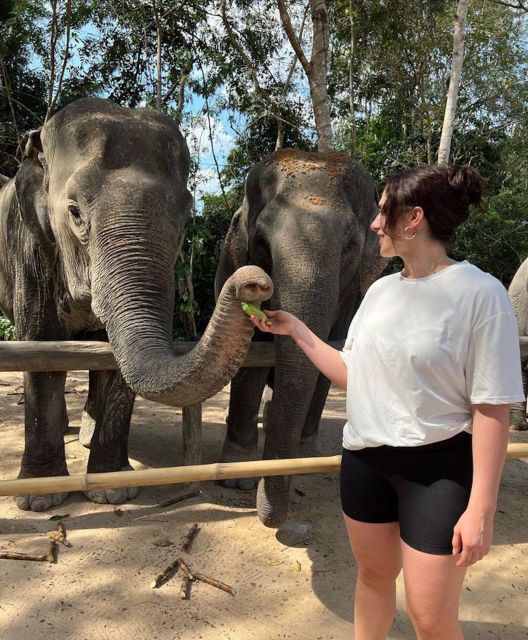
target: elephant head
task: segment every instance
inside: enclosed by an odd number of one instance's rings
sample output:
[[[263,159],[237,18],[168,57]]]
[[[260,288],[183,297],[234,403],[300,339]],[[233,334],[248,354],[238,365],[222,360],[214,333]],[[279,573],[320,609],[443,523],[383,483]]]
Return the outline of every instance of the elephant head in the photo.
[[[174,264],[183,239],[190,212],[191,198],[186,186],[189,168],[189,152],[176,124],[166,115],[151,109],[126,109],[99,98],[88,98],[74,102],[57,113],[39,130],[31,133],[26,149],[25,159],[16,177],[16,190],[21,218],[45,251],[49,268],[57,275],[57,287],[63,287],[68,302],[61,307],[64,314],[90,308],[106,329],[120,370],[129,386],[140,395],[171,405],[184,406],[199,402],[217,392],[234,375],[246,352],[253,330],[237,300],[262,301],[272,294],[271,280],[259,269],[249,267],[235,274],[228,282],[204,337],[192,352],[179,358],[173,354],[171,336],[174,295]]]
[[[369,229],[377,210],[377,187],[365,169],[345,155],[337,153],[321,154],[284,150],[270,155],[251,169],[247,177],[244,201],[234,216],[224,244],[216,279],[217,292],[230,273],[245,264],[259,265],[272,277],[275,287],[274,297],[269,301],[269,308],[289,311],[301,319],[322,339],[343,339],[363,292],[381,273],[386,263],[380,258],[375,235]],[[328,389],[328,381],[321,381],[317,371],[290,337],[276,336],[273,393],[266,433],[264,458],[287,458],[296,456],[301,437],[310,421],[318,422]],[[277,526],[285,520],[288,507],[289,480],[282,477],[270,477],[260,480],[257,502],[259,517],[268,526]],[[237,398],[248,398],[253,389],[263,390],[255,381],[249,381],[253,374],[247,372],[244,390],[237,393]],[[233,460],[249,438],[236,442],[226,442],[224,449]],[[227,434],[235,432],[236,414],[242,415],[242,410],[230,405]],[[256,415],[257,400],[246,414]]]

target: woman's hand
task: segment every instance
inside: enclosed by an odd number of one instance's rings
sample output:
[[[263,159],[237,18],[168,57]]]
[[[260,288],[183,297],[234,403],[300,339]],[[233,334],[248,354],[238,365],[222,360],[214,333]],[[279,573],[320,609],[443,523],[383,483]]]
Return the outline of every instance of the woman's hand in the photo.
[[[278,335],[293,335],[295,325],[298,320],[295,316],[287,312],[280,310],[273,311],[265,310],[265,312],[272,324],[266,324],[266,321],[258,318],[252,315],[250,318],[254,325],[262,331]]]
[[[461,554],[455,566],[469,566],[481,560],[489,551],[492,542],[493,532],[493,512],[483,512],[468,508],[461,516],[454,528],[454,533],[452,542],[453,546],[453,555]]]

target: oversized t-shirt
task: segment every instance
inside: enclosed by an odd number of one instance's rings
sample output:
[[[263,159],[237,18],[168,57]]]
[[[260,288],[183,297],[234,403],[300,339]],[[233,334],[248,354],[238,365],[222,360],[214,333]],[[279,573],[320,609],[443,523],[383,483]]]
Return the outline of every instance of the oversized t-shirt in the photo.
[[[343,447],[351,450],[383,445],[398,446],[417,446],[447,439],[464,430],[471,432],[471,404],[506,404],[524,401],[517,325],[507,291],[497,279],[465,261],[450,266],[430,276],[412,279],[397,273],[379,279],[369,288],[352,322],[341,355],[347,366],[346,422],[343,437]]]

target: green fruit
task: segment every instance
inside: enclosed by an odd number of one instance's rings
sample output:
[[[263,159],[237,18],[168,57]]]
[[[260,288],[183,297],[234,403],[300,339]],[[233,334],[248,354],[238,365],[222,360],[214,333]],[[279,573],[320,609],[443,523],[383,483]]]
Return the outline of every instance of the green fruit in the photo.
[[[242,302],[241,305],[244,312],[249,316],[254,316],[262,320],[264,320],[266,325],[270,326],[272,323],[271,321],[261,309],[251,303],[246,302]]]

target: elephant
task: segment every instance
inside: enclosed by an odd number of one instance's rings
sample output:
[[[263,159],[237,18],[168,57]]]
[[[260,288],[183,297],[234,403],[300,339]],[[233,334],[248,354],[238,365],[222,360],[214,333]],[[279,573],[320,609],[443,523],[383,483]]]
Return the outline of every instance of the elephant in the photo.
[[[94,429],[87,467],[88,473],[128,469],[128,435],[135,394],[169,405],[181,407],[196,404],[217,393],[235,375],[247,352],[254,330],[239,301],[248,301],[259,304],[273,294],[272,280],[259,268],[250,266],[235,272],[224,287],[205,333],[192,351],[178,358],[172,347],[172,322],[174,303],[174,267],[190,214],[191,197],[187,187],[190,154],[174,120],[154,109],[128,109],[93,96],[72,102],[49,119],[40,130],[30,132],[22,163],[15,177],[0,189],[0,309],[15,324],[17,340],[109,339],[119,369],[115,371],[91,371],[85,412],[93,419]],[[64,396],[65,372],[26,372],[25,377],[25,445],[19,478],[67,475],[63,434],[68,422]],[[17,496],[18,507],[40,512],[63,502],[68,493]],[[137,489],[112,489],[88,492],[87,497],[97,502],[121,503],[137,495]]]
[[[383,270],[387,262],[379,256],[377,237],[368,229],[378,210],[378,196],[375,182],[364,168],[346,155],[335,152],[325,154],[295,150],[283,150],[274,152],[252,167],[247,176],[243,202],[233,217],[222,247],[215,282],[216,293],[236,269],[248,264],[260,265],[274,281],[274,294],[262,308],[283,309],[297,315],[323,340],[343,340],[362,295]],[[299,453],[314,456],[319,422],[330,384],[328,379],[320,375],[290,337],[275,336],[275,366],[273,372],[265,368],[241,368],[231,383],[226,436],[222,453],[222,461],[254,460],[257,450],[257,419],[263,391],[267,381],[274,388],[271,402],[264,407],[265,446],[263,456],[267,459],[295,457]],[[258,482],[257,511],[262,522],[269,527],[279,527],[287,518],[291,479],[284,477],[265,477]],[[257,480],[224,480],[224,486],[251,489]],[[260,333],[260,339],[274,338]]]
[[[520,336],[528,336],[528,257],[520,266],[513,278],[508,289],[509,294],[517,321],[518,330]],[[510,421],[512,427],[519,430],[528,430],[528,425],[526,411],[526,403],[519,403],[511,406]],[[524,394],[528,395],[528,355],[524,355],[521,360]]]

